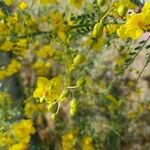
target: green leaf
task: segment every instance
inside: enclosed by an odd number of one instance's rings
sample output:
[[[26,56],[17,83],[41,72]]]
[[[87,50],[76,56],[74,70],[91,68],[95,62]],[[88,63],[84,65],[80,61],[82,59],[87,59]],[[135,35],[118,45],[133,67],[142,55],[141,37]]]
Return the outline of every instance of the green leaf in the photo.
[[[143,40],[138,43],[140,44],[144,44],[145,42],[145,40]]]
[[[146,46],[145,49],[149,49],[150,48],[150,44]]]
[[[140,46],[138,46],[134,48],[134,50],[138,50],[142,47]]]

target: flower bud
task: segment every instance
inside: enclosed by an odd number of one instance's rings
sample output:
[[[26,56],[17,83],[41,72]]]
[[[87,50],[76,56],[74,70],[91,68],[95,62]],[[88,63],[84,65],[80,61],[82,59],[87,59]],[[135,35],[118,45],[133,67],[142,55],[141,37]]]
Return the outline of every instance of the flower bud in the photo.
[[[99,6],[104,6],[106,4],[106,0],[97,0],[98,7]]]
[[[55,113],[54,112],[51,116],[52,120],[56,120],[57,114]]]
[[[79,54],[75,57],[73,61],[73,65],[76,66],[83,63],[85,60],[85,55],[84,55],[80,53],[81,54]]]
[[[127,11],[127,8],[123,5],[119,5],[118,10],[117,11],[119,16],[121,16],[121,17],[125,15]]]
[[[68,90],[63,90],[59,98],[60,100],[61,101],[68,97],[69,93]]]
[[[71,101],[70,106],[70,115],[73,116],[74,116],[77,110],[78,104],[77,105],[77,101],[74,97]]]
[[[81,77],[77,82],[77,86],[80,87],[84,87],[86,83],[86,79],[83,77]]]
[[[101,22],[97,22],[99,23],[96,23],[93,29],[92,34],[91,33],[92,38],[97,39],[103,36],[103,24]]]

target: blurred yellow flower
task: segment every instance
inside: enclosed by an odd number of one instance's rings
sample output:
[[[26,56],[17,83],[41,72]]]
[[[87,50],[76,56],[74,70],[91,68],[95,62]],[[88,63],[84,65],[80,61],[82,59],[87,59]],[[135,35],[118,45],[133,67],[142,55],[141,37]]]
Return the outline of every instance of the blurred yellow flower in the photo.
[[[66,33],[67,33],[67,29],[64,23],[64,20],[62,15],[58,10],[57,12],[53,12],[51,15],[52,23],[52,27],[54,31],[55,31],[57,35],[60,39],[61,40],[64,42],[65,42],[67,38]]]
[[[30,120],[22,120],[19,122],[14,124],[12,127],[14,137],[19,141],[17,142],[28,143],[29,143],[31,137],[30,136],[30,135],[35,133],[35,130],[33,126],[33,122]]]
[[[52,56],[54,50],[53,49],[50,45],[46,45],[43,47],[38,51],[37,52],[37,56],[44,57],[42,58],[47,58]]]
[[[17,143],[19,144],[15,144],[10,147],[9,150],[28,150],[28,145],[23,143]]]
[[[7,70],[7,76],[11,76],[12,74],[16,73],[20,70],[21,66],[21,65],[22,64],[14,59],[12,59],[10,64],[8,65]]]
[[[9,30],[7,26],[4,22],[0,22],[0,35],[3,36],[7,35],[9,32]]]
[[[94,148],[92,142],[92,138],[88,136],[85,136],[82,141],[82,150],[94,150]]]
[[[8,6],[12,5],[14,2],[14,0],[4,0],[4,3]]]
[[[32,66],[32,68],[36,70],[39,76],[40,75],[43,76],[41,75],[46,75],[52,67],[53,66],[53,62],[50,60],[45,61],[41,59],[38,59]]]
[[[76,131],[72,130],[74,131],[71,131],[63,135],[62,136],[62,150],[72,150],[74,147],[74,145],[76,141]]]
[[[19,9],[24,10],[27,8],[28,4],[25,2],[21,2],[18,6]]]
[[[1,46],[1,49],[4,51],[11,51],[13,48],[13,44],[10,40],[6,40]]]
[[[13,142],[13,141],[10,136],[9,134],[0,132],[0,147],[7,146],[11,145]]]

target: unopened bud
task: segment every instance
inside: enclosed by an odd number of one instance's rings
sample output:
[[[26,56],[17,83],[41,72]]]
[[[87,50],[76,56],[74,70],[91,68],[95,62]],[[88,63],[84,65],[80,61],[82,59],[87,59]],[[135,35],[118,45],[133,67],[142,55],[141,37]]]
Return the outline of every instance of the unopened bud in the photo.
[[[94,27],[91,35],[93,39],[94,38],[97,39],[103,36],[103,25],[100,21],[99,23],[96,23]]]
[[[52,120],[56,120],[57,114],[55,113],[54,112],[51,116]]]
[[[83,63],[85,60],[85,55],[84,55],[80,53],[81,54],[79,54],[75,57],[73,61],[73,65],[76,66]]]
[[[83,77],[81,77],[77,82],[77,86],[80,87],[84,87],[86,83],[86,79]]]
[[[63,90],[59,98],[61,100],[63,100],[68,97],[69,93],[68,90]]]
[[[74,97],[74,100],[73,98],[70,104],[70,112],[71,116],[74,116],[77,110],[78,104],[77,105],[77,101]]]
[[[98,7],[99,6],[104,6],[106,4],[106,0],[97,0]]]
[[[126,14],[127,10],[127,8],[123,5],[121,5],[119,6],[117,11],[119,16],[124,16]]]

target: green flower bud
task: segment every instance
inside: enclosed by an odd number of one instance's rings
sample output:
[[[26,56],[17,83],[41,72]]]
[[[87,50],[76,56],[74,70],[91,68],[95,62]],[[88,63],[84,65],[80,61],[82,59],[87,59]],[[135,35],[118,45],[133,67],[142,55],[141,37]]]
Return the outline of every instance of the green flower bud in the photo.
[[[77,86],[80,87],[84,87],[86,83],[86,81],[85,77],[81,77],[77,82]]]
[[[64,89],[66,90],[63,90],[59,98],[61,100],[63,100],[68,97],[69,93],[68,90]]]
[[[77,111],[78,104],[76,99],[74,97],[71,101],[70,106],[70,115],[73,116],[74,116]]]
[[[56,120],[57,114],[55,113],[54,112],[51,116],[52,120]]]
[[[74,58],[73,62],[73,66],[76,66],[83,63],[85,60],[85,55],[84,55],[80,53],[81,54],[79,54]]]
[[[100,21],[99,23],[96,23],[93,29],[92,34],[91,33],[92,38],[97,39],[103,36],[103,25]]]
[[[104,6],[106,4],[106,0],[97,0],[97,4],[100,6]]]
[[[123,5],[121,5],[119,6],[117,11],[119,16],[124,16],[127,12],[127,8]]]

